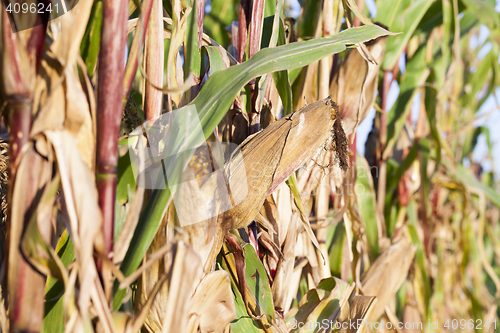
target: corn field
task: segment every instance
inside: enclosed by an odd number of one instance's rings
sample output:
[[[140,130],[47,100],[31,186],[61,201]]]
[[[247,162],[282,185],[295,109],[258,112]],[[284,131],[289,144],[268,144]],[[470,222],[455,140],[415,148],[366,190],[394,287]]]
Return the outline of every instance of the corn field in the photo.
[[[500,177],[494,166],[496,142],[490,126],[500,113],[500,5],[488,0],[2,0],[0,23],[0,191],[1,195],[0,272],[0,323],[2,332],[162,332],[500,332]],[[485,153],[481,161],[475,157],[480,149]]]

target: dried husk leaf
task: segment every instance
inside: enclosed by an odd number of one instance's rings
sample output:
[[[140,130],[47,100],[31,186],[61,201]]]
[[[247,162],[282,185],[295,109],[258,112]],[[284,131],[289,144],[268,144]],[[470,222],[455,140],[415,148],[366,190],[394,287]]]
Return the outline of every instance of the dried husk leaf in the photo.
[[[367,327],[369,327],[366,319],[369,318],[372,311],[376,304],[376,297],[372,296],[368,296],[356,295],[352,294],[347,305],[341,310],[338,321],[341,323],[347,322],[349,324],[347,329],[343,327],[339,332],[346,333],[356,333],[367,332]],[[353,329],[353,324],[352,326],[351,323],[356,323]]]
[[[413,291],[413,287],[411,283],[407,283],[406,300],[406,304],[403,311],[403,323],[412,323],[411,328],[405,328],[404,331],[406,333],[416,333],[420,331],[413,323],[418,323],[422,322],[422,317],[418,309],[417,304],[415,300],[415,295]]]
[[[286,234],[286,229],[283,229],[283,225],[280,225],[281,220],[277,206],[274,199],[274,195],[269,195],[261,208],[260,213],[256,216],[255,221],[268,230],[268,231],[273,237],[274,242],[279,245],[282,245],[279,241],[279,229],[283,234],[283,239]],[[269,226],[265,225],[269,223]]]
[[[365,296],[377,296],[377,305],[371,316],[371,321],[377,320],[384,312],[384,309],[389,303],[403,283],[406,279],[410,267],[413,261],[414,255],[417,247],[406,240],[401,240],[391,246],[382,253],[361,277],[360,289]]]
[[[91,293],[95,287],[95,282],[97,278],[97,271],[94,259],[94,251],[100,254],[104,253],[103,239],[101,229],[102,219],[101,212],[95,199],[97,195],[97,190],[95,186],[95,176],[80,156],[79,151],[74,149],[76,142],[72,134],[66,131],[46,131],[47,142],[51,145],[56,157],[58,170],[61,178],[61,185],[64,198],[62,208],[68,216],[69,223],[67,227],[74,244],[75,254],[79,266],[78,275],[80,288],[77,303],[82,316],[85,320],[90,303]]]
[[[199,323],[199,329],[203,332],[221,332],[230,322],[236,318],[236,313],[235,306],[231,289],[231,283],[229,275],[226,271],[220,270],[211,273],[205,276],[197,287],[195,293],[192,298],[189,312],[190,322],[194,320]]]
[[[330,90],[332,93],[332,98],[337,102],[345,133],[348,135],[355,131],[356,126],[360,124],[367,115],[371,108],[375,99],[378,86],[378,73],[385,53],[386,37],[381,37],[365,44],[377,64],[368,63],[359,52],[355,50],[351,50],[347,56],[343,59],[330,85]]]
[[[149,268],[142,272],[141,276],[138,280],[136,296],[138,301],[136,304],[136,311],[143,307],[149,299],[150,294],[157,283],[161,283],[162,277],[170,272],[175,258],[172,248],[162,258],[154,262]],[[169,286],[166,281],[161,286],[152,302],[151,309],[146,316],[144,324],[145,329],[150,332],[161,332],[165,314],[167,310],[167,303],[169,292]],[[143,266],[149,265],[150,256],[159,250],[168,243],[167,236],[167,229],[166,225],[169,220],[168,215],[163,219],[155,238],[143,260]]]
[[[321,281],[317,289],[311,289],[301,300],[298,307],[289,311],[285,319],[288,322],[289,328],[297,327],[289,331],[293,332],[315,332],[315,323],[323,324],[325,319],[329,323],[336,322],[342,309],[346,306],[354,290],[355,284],[351,285],[334,277],[330,277]],[[305,328],[299,331],[297,323],[303,323]],[[334,327],[333,325],[325,331],[331,332]],[[296,323],[293,325],[292,320]]]
[[[325,224],[328,216],[330,196],[329,177],[323,175],[319,180],[315,193],[315,215],[317,219],[316,224]],[[316,230],[316,237],[321,247],[315,251],[321,251],[321,253],[317,253],[318,264],[318,273],[321,279],[331,276],[331,272],[329,262],[329,260],[322,260],[322,258],[328,258],[329,249],[326,243],[327,233],[327,228],[320,228]],[[327,165],[326,158],[329,158],[326,153],[322,162]]]
[[[288,293],[290,289],[292,277],[293,276],[295,260],[295,247],[297,240],[297,221],[298,217],[296,213],[294,218],[292,218],[287,230],[286,237],[284,241],[283,254],[280,258],[276,271],[275,277],[271,289],[276,310],[281,311],[282,315],[289,307],[289,300]]]
[[[138,284],[137,297],[138,301],[136,304],[140,307],[146,303],[151,292],[157,283],[163,283],[151,306],[151,311],[148,312],[143,327],[149,332],[178,332],[179,327],[187,327],[190,302],[191,297],[202,276],[202,268],[200,259],[197,253],[182,241],[175,241],[171,249],[164,258],[156,263],[148,270],[144,272]],[[154,252],[162,243],[166,243],[166,232],[164,232],[162,237],[157,238],[149,251]],[[159,230],[166,230],[166,227]]]
[[[187,327],[188,319],[189,301],[192,294],[202,275],[202,268],[200,260],[197,254],[183,242],[179,242],[176,251],[170,279],[169,280],[169,296],[167,302],[167,310],[163,322],[162,333],[171,332],[178,332],[179,328],[183,327]]]
[[[291,223],[292,215],[292,211],[293,199],[291,191],[289,187],[285,184],[281,184],[276,191],[273,192],[272,195],[276,204],[278,212],[279,218],[278,230],[277,230],[279,241],[279,246],[282,246],[287,236],[289,227]]]
[[[153,0],[152,8],[146,33],[146,38],[144,60],[144,68],[150,82],[154,85],[159,87],[163,87],[164,50],[163,27],[163,12],[162,1],[158,0]],[[148,120],[158,118],[161,114],[163,107],[163,94],[143,79],[144,102],[143,109],[145,112],[145,116]]]
[[[268,236],[270,240],[274,238],[270,235],[276,235],[275,226],[262,214],[262,210],[255,216],[254,220],[257,224],[259,232],[265,232]]]
[[[83,160],[89,168],[93,169],[95,157],[95,134],[93,113],[90,106],[96,103],[93,91],[82,87],[77,67],[80,56],[80,44],[86,28],[93,2],[89,0],[79,2],[73,9],[58,19],[59,30],[57,37],[50,46],[50,51],[43,53],[37,78],[34,96],[35,106],[35,118],[33,123],[32,132],[34,134],[48,130],[60,130],[64,128],[72,134],[77,141],[77,146]],[[87,76],[86,70],[82,75]]]

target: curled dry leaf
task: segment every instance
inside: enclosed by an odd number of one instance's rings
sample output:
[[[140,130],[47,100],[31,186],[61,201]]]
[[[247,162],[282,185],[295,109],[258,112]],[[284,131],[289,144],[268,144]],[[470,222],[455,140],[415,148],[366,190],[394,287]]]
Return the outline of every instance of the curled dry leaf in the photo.
[[[78,273],[80,289],[79,290],[78,305],[84,319],[90,303],[91,292],[97,277],[97,272],[94,260],[94,251],[104,254],[104,245],[101,230],[102,216],[96,200],[97,194],[94,174],[80,157],[79,151],[74,149],[76,142],[72,134],[66,131],[49,131],[45,132],[47,143],[51,145],[56,157],[58,170],[61,180],[61,185],[64,198],[63,208],[68,216],[69,223],[67,227],[74,244],[75,254],[79,268]]]
[[[48,130],[60,130],[65,129],[71,133],[76,140],[76,145],[84,162],[93,170],[95,155],[95,138],[93,113],[91,108],[95,103],[95,97],[92,90],[82,87],[77,67],[77,63],[80,56],[80,44],[85,31],[93,2],[89,0],[85,0],[58,19],[60,32],[57,39],[50,45],[50,52],[43,52],[37,77],[34,95],[34,110],[36,115],[32,127],[32,133],[34,134]],[[82,71],[84,77],[88,76],[86,71]]]
[[[148,26],[146,33],[144,57],[144,66],[150,82],[154,85],[159,86],[163,86],[163,79],[164,57],[159,55],[163,53],[164,49],[163,28],[163,11],[162,2],[158,1],[153,1]],[[157,119],[161,114],[162,110],[163,94],[143,79],[144,102],[143,107],[146,119]]]
[[[341,323],[348,322],[348,329],[344,325],[340,331],[342,333],[356,333],[367,332],[366,328],[369,324],[366,324],[367,320],[376,304],[376,297],[372,296],[368,296],[356,295],[355,296],[353,292],[350,299],[342,309],[338,321]],[[354,327],[349,324],[356,323]]]
[[[190,300],[202,276],[202,268],[200,259],[197,253],[190,247],[181,241],[176,241],[166,256],[144,273],[139,281],[137,292],[138,306],[143,306],[147,301],[157,283],[163,283],[160,288],[158,294],[153,294],[154,299],[150,309],[147,313],[144,324],[144,328],[149,332],[178,332],[180,327],[187,327],[190,303]],[[157,245],[153,244],[153,252],[162,239],[157,239]],[[164,233],[163,237],[167,237]]]
[[[162,333],[173,332],[178,332],[179,327],[187,327],[188,319],[189,302],[192,294],[201,277],[202,272],[202,268],[199,257],[192,249],[182,242],[179,242],[176,251],[170,278],[169,281],[169,296],[167,302],[167,309],[163,324]]]
[[[278,229],[277,230],[279,242],[279,246],[283,245],[289,231],[289,227],[291,223],[292,216],[293,197],[290,188],[285,184],[283,184],[278,187],[278,189],[272,193],[278,211],[279,219]]]
[[[384,309],[389,303],[406,279],[408,272],[413,260],[415,253],[417,247],[406,240],[401,240],[391,246],[382,253],[361,277],[361,282],[360,289],[365,296],[377,296],[377,305],[373,312],[369,321],[375,321],[384,313]]]
[[[102,238],[100,226],[101,220],[100,211],[95,200],[96,194],[94,177],[88,167],[82,160],[78,151],[74,149],[76,141],[68,131],[60,132],[46,131],[45,135],[38,135],[26,146],[19,165],[19,171],[13,194],[12,217],[13,226],[18,226],[11,230],[11,235],[18,234],[14,239],[21,239],[21,232],[25,232],[21,242],[10,242],[11,266],[9,270],[9,280],[15,278],[16,267],[22,268],[20,254],[16,249],[20,246],[24,255],[36,269],[45,275],[51,275],[63,280],[67,287],[78,277],[78,297],[77,304],[72,304],[74,298],[66,297],[68,315],[83,320],[89,320],[88,312],[90,307],[91,294],[95,292],[97,274],[93,256],[95,250],[102,253]],[[50,235],[52,228],[51,221],[55,197],[61,183],[64,197],[62,208],[69,218],[67,227],[73,240],[77,262],[73,274],[69,277],[59,257],[51,246]],[[21,303],[27,306],[30,300],[36,301],[40,292],[43,300],[44,289],[36,290],[25,290],[21,293],[29,297]],[[18,325],[35,325],[31,322],[39,317],[30,312],[29,319],[23,319],[23,311],[20,311],[21,317],[16,319]],[[28,286],[36,287],[37,276],[44,282],[44,275],[37,273],[31,278]],[[18,286],[13,279],[10,288]],[[28,223],[24,231],[19,228]],[[24,206],[29,203],[36,209]],[[39,193],[35,197],[34,189]],[[56,162],[57,169],[53,170]]]
[[[278,209],[273,195],[269,195],[266,199],[261,209],[259,214],[255,217],[255,221],[259,224],[261,228],[265,228],[275,243],[279,246],[283,245],[279,237],[280,234],[284,234],[282,235],[283,241],[286,234],[286,230],[285,226],[288,226],[289,221],[284,220],[280,217]],[[281,192],[281,188],[286,188],[286,185],[282,185],[285,187],[281,187],[275,192]]]
[[[285,319],[291,332],[314,332],[317,327],[314,327],[315,323],[335,323],[340,315],[341,311],[347,304],[354,290],[355,284],[351,285],[334,277],[321,280],[316,289],[310,289],[307,293],[301,300],[298,307],[291,309],[287,314]],[[298,328],[303,326],[303,330]]]
[[[199,329],[203,332],[221,332],[230,322],[236,318],[236,312],[231,288],[231,284],[229,275],[225,270],[220,270],[211,273],[205,276],[197,287],[195,292],[192,298],[189,312],[190,322],[195,321],[199,323]],[[196,330],[192,332],[198,332]]]
[[[403,322],[416,323],[422,322],[422,316],[421,316],[418,308],[414,291],[413,284],[411,283],[407,283],[407,288],[405,304],[403,312]],[[413,325],[411,328],[405,328],[404,333],[415,333],[419,332],[419,329]]]
[[[144,323],[145,329],[149,332],[161,332],[165,314],[167,310],[167,303],[169,292],[169,287],[168,283],[162,283],[167,280],[164,278],[172,269],[174,258],[173,248],[168,249],[168,252],[162,257],[153,259],[152,256],[159,251],[162,247],[167,246],[167,229],[165,224],[168,223],[169,215],[166,215],[162,222],[154,240],[143,260],[143,266],[145,269],[138,280],[136,296],[139,301],[136,303],[136,312],[145,307],[149,301],[151,309],[147,314]],[[159,283],[161,284],[153,300],[150,300],[151,293]]]
[[[234,265],[235,271],[237,275],[238,281],[238,288],[242,297],[247,312],[253,319],[258,320],[262,319],[262,315],[255,316],[249,306],[248,293],[247,295],[246,268],[246,263],[243,250],[239,244],[238,238],[232,234],[227,234],[225,240],[226,238],[227,245],[234,257]]]
[[[290,303],[289,294],[295,263],[295,254],[294,252],[297,241],[297,214],[295,214],[295,218],[292,217],[289,223],[284,241],[283,252],[278,263],[272,287],[273,300],[275,305],[275,309],[283,314],[288,308]]]
[[[355,50],[351,50],[347,56],[343,59],[338,70],[335,74],[330,86],[330,90],[332,93],[332,99],[336,100],[339,106],[340,115],[346,136],[353,133],[355,129],[367,115],[371,108],[375,100],[378,87],[378,73],[385,53],[386,37],[381,37],[366,43],[366,47],[374,58],[377,64],[368,63],[360,53]]]

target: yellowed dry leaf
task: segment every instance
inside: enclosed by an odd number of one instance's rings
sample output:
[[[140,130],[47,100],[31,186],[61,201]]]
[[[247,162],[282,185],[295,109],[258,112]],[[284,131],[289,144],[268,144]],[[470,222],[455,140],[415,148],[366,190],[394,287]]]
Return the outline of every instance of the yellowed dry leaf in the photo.
[[[199,321],[199,327],[202,332],[221,332],[230,322],[236,318],[236,313],[229,274],[226,271],[220,270],[211,273],[205,276],[197,287],[195,292],[192,298],[189,312],[190,320],[193,320],[196,316],[196,321]]]
[[[391,246],[382,253],[365,273],[361,277],[360,289],[365,296],[377,296],[377,307],[375,308],[371,317],[371,321],[377,320],[384,312],[384,308],[395,295],[398,290],[406,279],[408,272],[413,260],[416,249],[416,245],[412,244],[408,241],[404,239]]]
[[[340,324],[341,323],[349,323],[348,328],[343,328],[339,331],[342,333],[362,333],[367,332],[367,327],[369,327],[367,320],[376,305],[376,297],[372,296],[368,296],[356,295],[353,294],[349,300],[349,301],[342,310],[338,320]],[[351,323],[356,323],[356,325],[351,325]]]
[[[276,203],[277,211],[278,209],[279,222],[277,230],[279,241],[278,245],[282,246],[287,236],[289,227],[291,223],[292,216],[292,212],[293,198],[290,188],[283,182],[272,194]]]
[[[149,78],[150,83],[159,87],[163,87],[164,53],[163,24],[163,5],[161,0],[153,0],[152,8],[146,33],[144,56],[143,58],[145,71]],[[143,79],[143,90],[144,94],[143,101],[143,109],[147,120],[154,119],[160,116],[163,110],[163,94],[152,86]]]
[[[293,276],[295,261],[295,247],[297,240],[297,225],[296,225],[298,216],[296,214],[292,219],[287,229],[286,236],[283,247],[283,254],[280,258],[273,283],[271,287],[275,309],[283,313],[288,310],[290,301],[288,296],[291,288],[291,281]]]
[[[166,306],[166,312],[163,319],[162,333],[172,332],[178,332],[180,327],[187,327],[188,321],[189,302],[192,294],[202,275],[202,267],[201,262],[197,254],[190,248],[182,242],[179,242],[176,249],[175,258],[169,283],[169,293]]]
[[[179,327],[187,327],[188,323],[189,306],[191,297],[202,276],[202,267],[200,258],[194,250],[181,241],[175,241],[173,245],[162,260],[156,261],[148,270],[144,272],[138,284],[137,295],[137,310],[145,306],[148,301],[147,309],[151,306],[150,310],[145,312],[141,311],[141,315],[145,315],[144,322],[144,327],[149,332],[177,332]],[[163,224],[149,251],[153,253],[166,242],[166,229]],[[149,297],[154,297],[153,301]]]
[[[95,98],[92,90],[82,88],[77,68],[77,64],[80,57],[80,43],[86,28],[93,2],[89,0],[79,1],[72,10],[56,20],[60,30],[57,34],[57,38],[50,47],[50,52],[44,52],[41,64],[41,70],[37,77],[35,100],[39,100],[35,106],[37,113],[33,124],[32,133],[42,132],[46,130],[60,130],[64,128],[74,136],[82,158],[89,168],[93,169],[95,150],[95,140],[94,123],[90,107],[94,102]]]
[[[333,324],[337,321],[341,311],[341,309],[345,307],[354,291],[355,284],[351,285],[334,277],[320,281],[320,285],[335,283],[334,289],[323,289],[324,287],[310,290],[301,300],[298,307],[291,310],[286,317],[291,332],[331,332]],[[329,327],[320,326],[319,331],[316,323],[322,325],[327,322]],[[298,329],[297,323],[303,323],[302,329]]]
[[[338,102],[340,114],[343,120],[344,129],[347,135],[355,131],[356,126],[365,118],[370,110],[375,99],[378,88],[378,75],[381,63],[385,53],[386,37],[382,37],[366,44],[366,47],[373,57],[377,64],[368,63],[358,51],[352,49],[347,56],[343,59],[334,77],[330,86],[330,90],[332,93],[332,98]]]
[[[90,300],[92,287],[97,276],[97,272],[94,259],[94,250],[100,253],[104,253],[103,239],[101,230],[102,216],[96,199],[97,191],[95,184],[95,176],[81,158],[78,150],[74,149],[76,142],[73,136],[68,131],[47,131],[45,134],[55,153],[59,173],[61,177],[61,182],[64,199],[64,208],[67,212],[69,219],[68,229],[74,244],[75,255],[81,268],[79,272],[79,283],[80,287],[78,301],[78,306],[84,319],[86,318]]]

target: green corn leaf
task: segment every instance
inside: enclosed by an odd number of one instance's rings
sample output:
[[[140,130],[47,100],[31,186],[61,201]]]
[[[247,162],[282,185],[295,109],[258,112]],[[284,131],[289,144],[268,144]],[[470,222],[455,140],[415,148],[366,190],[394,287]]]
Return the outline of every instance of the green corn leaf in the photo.
[[[388,115],[388,123],[387,134],[388,142],[384,152],[384,157],[385,159],[389,158],[395,144],[404,125],[404,123],[411,109],[412,103],[411,103],[419,88],[425,83],[430,72],[425,59],[426,47],[421,47],[410,60],[407,65],[406,72],[400,84],[400,93],[398,98]]]
[[[64,282],[53,277],[49,277],[46,285],[45,300],[46,298],[45,307],[45,315],[42,332],[53,333],[60,333],[64,332]],[[62,234],[55,249],[63,264],[66,267],[75,260],[75,256],[73,244],[67,229]]]
[[[266,318],[274,318],[275,310],[269,281],[264,267],[252,245],[246,244],[237,236],[240,244],[245,265],[245,276],[247,299],[249,303],[258,305],[256,310],[251,304],[249,308],[254,311],[254,315],[266,315]],[[249,315],[239,288],[238,287],[237,274],[236,270],[235,257],[232,253],[228,253],[225,258],[221,261],[223,269],[229,272],[231,277],[231,284],[234,295],[237,317],[231,324],[231,330],[238,332],[261,332],[256,326],[253,319]]]
[[[345,237],[345,229],[344,222],[342,221],[336,225],[334,234],[333,239],[332,246],[329,252],[330,267],[332,275],[340,278],[340,274],[342,261],[342,252],[344,247]]]
[[[234,21],[238,21],[238,17],[240,1],[234,0],[213,0],[210,2],[211,10],[205,17],[204,22],[204,31],[219,44],[227,48],[231,42],[230,37],[225,29]]]
[[[436,116],[437,93],[435,89],[427,86],[425,89],[425,105],[427,113],[427,116],[431,132],[431,136],[434,141],[436,145],[436,150],[435,148],[436,155],[436,159],[435,157],[436,162],[434,170],[435,173],[437,171],[441,162],[441,147],[442,149],[441,141],[442,139],[437,127],[438,120]]]
[[[194,0],[192,9],[188,15],[186,33],[187,37],[184,41],[184,51],[185,55],[184,68],[184,79],[188,79],[187,78],[191,72],[194,75],[198,78],[200,77],[201,65],[201,55],[199,50],[198,39],[198,33],[196,5],[197,7],[196,0]]]
[[[208,54],[210,63],[210,70],[212,74],[225,69],[226,67],[223,60],[222,56],[219,51],[218,47],[214,46],[204,46]]]
[[[87,66],[87,70],[90,76],[93,76],[99,50],[100,44],[101,35],[102,17],[102,1],[95,1],[93,5],[88,24],[80,46],[81,56]]]
[[[423,17],[433,2],[432,0],[392,0],[388,1],[379,1],[380,7],[377,11],[377,15],[374,21],[379,22],[389,27],[390,30],[396,32],[403,32],[394,38],[388,39],[386,49],[384,60],[382,67],[388,70],[392,70],[397,63],[399,58],[420,22]]]
[[[365,158],[357,153],[356,160],[356,168],[357,174],[355,184],[355,189],[359,211],[364,222],[368,244],[371,256],[373,259],[377,258],[380,253],[378,234],[378,226],[376,208],[375,192],[372,177],[369,166]]]
[[[458,165],[457,170],[457,175],[458,179],[462,181],[467,186],[476,188],[485,193],[489,200],[498,207],[500,207],[500,195],[492,188],[486,185],[481,182],[476,178],[469,173],[462,165]]]

